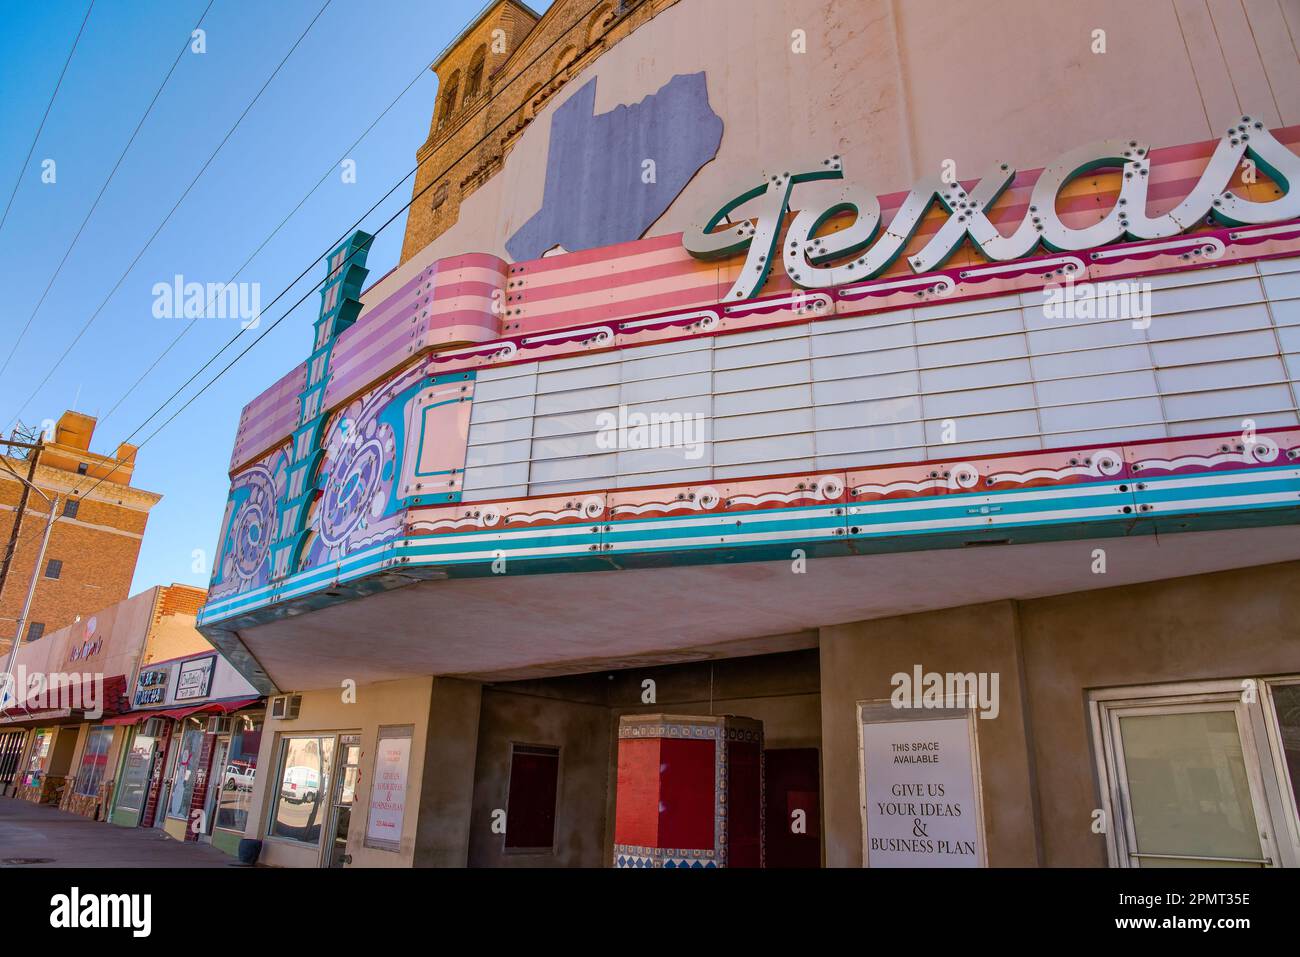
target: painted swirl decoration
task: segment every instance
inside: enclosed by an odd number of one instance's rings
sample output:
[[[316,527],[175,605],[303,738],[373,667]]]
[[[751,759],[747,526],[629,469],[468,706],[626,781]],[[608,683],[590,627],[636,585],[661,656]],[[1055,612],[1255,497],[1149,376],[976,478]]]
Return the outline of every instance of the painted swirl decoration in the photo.
[[[224,580],[238,579],[242,583],[257,583],[260,575],[264,573],[267,559],[274,536],[276,521],[276,484],[270,469],[263,465],[256,465],[237,478],[234,495],[245,492],[245,496],[234,516],[229,538],[230,547],[223,556],[222,572]]]

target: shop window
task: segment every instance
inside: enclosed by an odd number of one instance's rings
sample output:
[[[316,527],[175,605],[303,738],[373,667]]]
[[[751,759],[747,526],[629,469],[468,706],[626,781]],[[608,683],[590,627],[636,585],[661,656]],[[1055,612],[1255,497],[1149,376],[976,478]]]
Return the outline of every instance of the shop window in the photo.
[[[63,517],[71,518],[75,519],[78,515],[80,500],[70,498],[65,500],[62,512]]]
[[[44,728],[35,730],[27,770],[23,777],[23,785],[32,788],[40,787],[46,772],[54,733],[53,729]]]
[[[122,783],[118,789],[117,808],[139,812],[143,810],[150,774],[152,769],[157,739],[152,736],[138,733],[133,736],[122,773]]]
[[[278,784],[268,830],[268,837],[318,846],[328,812],[328,799],[335,740],[333,736],[288,736],[283,739],[278,767]]]
[[[543,851],[553,849],[560,751],[559,748],[514,744],[512,748],[504,848],[517,851]]]
[[[54,559],[49,559],[45,572],[45,578],[57,580],[61,577],[62,564],[62,560]]]
[[[90,729],[75,784],[75,794],[82,796],[95,796],[103,781],[107,763],[109,749],[113,736],[113,729],[109,727],[97,727]]]
[[[173,773],[167,815],[173,818],[187,819],[202,757],[205,735],[203,726],[196,726],[194,719],[187,719]]]
[[[262,720],[258,718],[235,717],[236,729],[232,735],[229,751],[224,767],[212,773],[220,775],[220,796],[215,823],[215,827],[241,832],[245,830],[252,799],[258,755],[262,734]]]
[[[44,622],[29,622],[26,640],[29,642],[36,641],[42,637],[45,627]]]

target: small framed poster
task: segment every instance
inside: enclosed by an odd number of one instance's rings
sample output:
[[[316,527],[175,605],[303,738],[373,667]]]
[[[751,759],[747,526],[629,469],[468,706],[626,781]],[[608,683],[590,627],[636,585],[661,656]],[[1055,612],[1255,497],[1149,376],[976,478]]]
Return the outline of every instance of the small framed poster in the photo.
[[[934,868],[987,866],[974,710],[968,708],[900,709],[888,701],[858,703],[859,762],[864,866]]]
[[[396,851],[400,849],[408,784],[413,725],[396,727],[386,726],[379,728],[364,842],[364,846],[383,850]]]

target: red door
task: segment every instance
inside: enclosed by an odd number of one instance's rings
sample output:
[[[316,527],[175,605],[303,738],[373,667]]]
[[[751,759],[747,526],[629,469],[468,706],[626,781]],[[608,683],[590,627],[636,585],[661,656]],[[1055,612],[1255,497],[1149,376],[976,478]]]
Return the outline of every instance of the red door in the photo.
[[[766,794],[765,845],[766,866],[772,868],[819,868],[821,863],[819,780],[819,751],[814,748],[774,749],[765,751],[765,790]]]

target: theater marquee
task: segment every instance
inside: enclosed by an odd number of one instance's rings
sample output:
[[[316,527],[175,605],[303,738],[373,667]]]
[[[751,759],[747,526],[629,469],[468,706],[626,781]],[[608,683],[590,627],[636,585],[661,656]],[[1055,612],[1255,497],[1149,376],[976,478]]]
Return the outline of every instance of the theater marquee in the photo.
[[[1088,250],[1112,242],[1166,239],[1203,225],[1239,226],[1280,222],[1300,217],[1300,191],[1288,186],[1300,180],[1300,158],[1278,142],[1260,120],[1246,115],[1222,136],[1198,182],[1181,202],[1164,214],[1150,217],[1147,204],[1151,165],[1149,145],[1138,140],[1109,139],[1071,150],[1043,169],[1034,184],[1024,216],[1010,235],[1003,235],[987,215],[1018,174],[1008,161],[995,164],[969,191],[953,176],[926,177],[916,183],[883,232],[879,198],[865,187],[846,181],[832,203],[802,207],[790,223],[783,242],[780,235],[796,184],[844,179],[842,157],[830,156],[814,169],[765,173],[763,182],[744,191],[692,225],[683,234],[683,248],[698,259],[721,259],[748,250],[743,269],[723,301],[745,300],[757,296],[779,256],[791,283],[801,288],[826,288],[875,278],[891,266],[913,238],[921,221],[937,201],[948,217],[908,264],[915,274],[939,269],[968,238],[993,263],[1019,260],[1035,252],[1040,245],[1053,252]],[[1065,224],[1056,210],[1058,194],[1074,179],[1093,170],[1120,168],[1123,175],[1115,205],[1100,220],[1085,226]],[[1227,188],[1240,172],[1242,183],[1252,183],[1258,171],[1267,175],[1285,195],[1270,202],[1248,201]],[[818,231],[830,218],[851,213],[855,218],[845,229],[819,236]],[[734,224],[729,217],[751,202]]]

